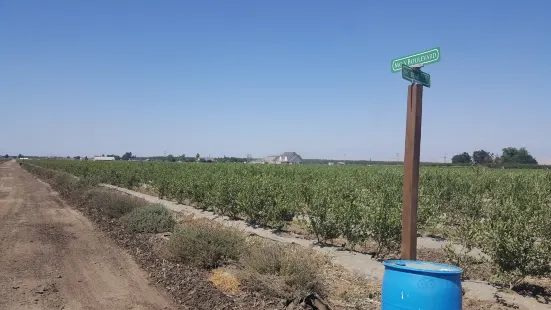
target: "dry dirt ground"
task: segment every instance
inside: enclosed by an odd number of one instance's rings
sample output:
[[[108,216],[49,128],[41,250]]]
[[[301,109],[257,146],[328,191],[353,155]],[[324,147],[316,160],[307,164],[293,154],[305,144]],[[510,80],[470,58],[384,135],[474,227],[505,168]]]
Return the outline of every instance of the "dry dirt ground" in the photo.
[[[0,165],[0,309],[175,309],[174,305],[164,293],[149,284],[146,275],[126,252],[114,245],[111,240],[94,229],[92,223],[81,214],[62,202],[50,187],[34,178],[12,161]]]

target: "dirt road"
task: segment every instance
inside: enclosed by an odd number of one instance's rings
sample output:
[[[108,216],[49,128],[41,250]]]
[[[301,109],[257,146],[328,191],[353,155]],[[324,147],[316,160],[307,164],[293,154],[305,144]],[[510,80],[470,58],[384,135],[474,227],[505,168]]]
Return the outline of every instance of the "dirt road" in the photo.
[[[163,293],[148,284],[147,277],[127,253],[113,245],[110,240],[99,232],[95,231],[92,224],[82,215],[68,206],[45,184],[36,179],[12,161],[0,165],[0,309],[174,309],[173,304]]]

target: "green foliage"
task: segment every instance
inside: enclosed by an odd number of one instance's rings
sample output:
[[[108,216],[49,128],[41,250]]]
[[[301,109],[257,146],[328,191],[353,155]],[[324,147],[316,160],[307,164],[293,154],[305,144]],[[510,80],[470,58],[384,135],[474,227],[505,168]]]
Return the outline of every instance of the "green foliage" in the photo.
[[[286,200],[286,196],[284,180],[271,180],[259,175],[252,177],[244,182],[242,190],[237,195],[236,203],[239,210],[246,220],[255,225],[267,225],[279,228],[283,227],[285,221],[289,221],[293,218],[294,212],[292,205],[288,204]]]
[[[239,214],[238,203],[238,197],[243,181],[234,174],[223,172],[218,182],[215,183],[211,190],[212,198],[211,200],[214,211],[220,214],[226,215],[232,218],[236,218]]]
[[[32,163],[42,167],[24,165],[29,169],[45,175],[51,174],[51,169],[67,172],[79,177],[125,187],[146,185],[156,190],[161,197],[210,209],[220,214],[242,218],[251,223],[280,228],[298,217],[307,221],[311,233],[315,234],[320,242],[345,237],[348,246],[367,243],[376,245],[375,254],[380,256],[397,249],[400,240],[403,173],[401,167],[381,166],[351,166],[306,165],[298,166],[227,164],[204,165],[195,163],[129,162],[105,162],[50,160],[37,160]],[[479,165],[458,168],[448,167],[422,167],[420,173],[418,224],[420,232],[445,237],[461,245],[467,250],[478,248],[488,255],[500,280],[514,285],[526,276],[548,275],[551,255],[551,172],[547,170],[521,170],[489,169]],[[479,150],[473,157],[475,162],[486,161],[493,155]],[[468,260],[455,256],[459,264],[470,264]],[[67,179],[59,179],[60,184],[73,184]]]
[[[484,164],[489,164],[493,162],[493,160],[492,155],[488,152],[484,150],[473,151],[473,156],[472,158],[474,163],[483,165]]]
[[[339,214],[335,206],[336,205],[335,201],[337,198],[335,195],[335,190],[328,181],[322,181],[311,186],[303,185],[302,191],[302,195],[306,209],[307,216],[309,217],[309,224],[313,233],[315,234],[319,242],[330,240],[338,237],[340,234],[338,218]]]
[[[367,228],[367,236],[376,244],[375,257],[380,257],[399,249],[401,238],[401,202],[398,195],[393,191],[398,189],[390,187],[385,187],[380,191],[375,191],[371,193],[364,191],[360,197],[359,202],[365,208],[364,229]]]
[[[222,158],[218,158],[215,160],[219,163],[241,163],[248,162],[252,159],[246,158],[232,157],[228,157],[224,156]]]
[[[227,228],[213,222],[201,221],[190,221],[185,223],[182,227],[177,227],[166,245],[167,254],[169,259],[180,262],[198,266],[204,268],[215,268],[228,262],[237,260],[242,252],[244,245],[244,235],[239,231]]]
[[[173,155],[169,154],[166,159],[166,161],[171,162],[176,162],[176,159]]]
[[[463,260],[457,262],[467,270],[471,268],[473,263],[481,263],[463,255],[476,247],[489,256],[489,260],[494,266],[492,281],[507,283],[512,287],[520,283],[528,276],[549,276],[551,272],[551,234],[546,227],[551,227],[551,213],[549,206],[551,200],[550,173],[504,173],[496,175],[483,168],[476,168],[474,177],[457,184],[450,201],[454,209],[445,212],[454,215],[444,218],[443,223],[448,231],[448,237],[453,241],[463,246],[463,251],[448,251],[451,257]]]
[[[452,163],[455,164],[470,164],[472,161],[471,157],[468,152],[463,152],[463,153],[456,155],[452,157]]]
[[[134,157],[136,157],[132,155],[132,152],[127,152],[120,158],[123,160],[127,161]]]
[[[537,164],[537,163],[536,159],[532,157],[525,148],[522,148],[518,149],[513,147],[503,148],[503,151],[501,159],[504,163],[532,164]]]
[[[169,211],[164,206],[157,204],[147,206],[139,207],[132,210],[123,216],[120,219],[124,226],[136,233],[156,233],[172,231],[175,225],[175,221]]]
[[[485,206],[480,232],[480,246],[484,252],[488,254],[497,266],[498,279],[508,283],[512,286],[519,284],[526,276],[551,276],[551,234],[548,230],[551,226],[550,207],[551,199],[549,183],[551,179],[550,174],[531,175],[520,175],[508,174],[497,180],[498,184],[495,191],[490,193],[489,198]]]

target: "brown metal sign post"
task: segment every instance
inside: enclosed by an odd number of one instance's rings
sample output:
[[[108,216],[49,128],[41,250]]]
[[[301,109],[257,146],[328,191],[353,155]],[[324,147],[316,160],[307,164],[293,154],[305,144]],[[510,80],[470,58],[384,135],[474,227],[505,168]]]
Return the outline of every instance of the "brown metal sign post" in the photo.
[[[422,105],[423,85],[415,83],[408,86],[407,114],[404,162],[404,175],[402,213],[402,253],[401,258],[405,260],[416,260],[417,236],[417,217],[418,201],[419,179],[420,151],[422,111]],[[419,71],[419,68],[414,69]]]

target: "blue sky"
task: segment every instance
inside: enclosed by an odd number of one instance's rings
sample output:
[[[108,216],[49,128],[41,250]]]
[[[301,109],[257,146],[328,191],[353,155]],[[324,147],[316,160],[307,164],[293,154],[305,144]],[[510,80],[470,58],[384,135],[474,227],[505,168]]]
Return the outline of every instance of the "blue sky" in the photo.
[[[136,155],[189,154],[240,156],[248,154],[258,157],[294,150],[306,158],[337,158],[391,160],[403,156],[407,85],[399,73],[390,73],[391,59],[436,47],[441,47],[441,61],[422,69],[431,75],[432,87],[424,92],[421,159],[438,162],[459,152],[483,149],[496,153],[506,146],[525,147],[538,159],[551,158],[551,102],[549,98],[551,61],[551,2],[541,1],[303,1],[37,1],[0,1],[0,103],[2,134],[0,140],[0,153],[36,155],[93,155],[131,151]]]

